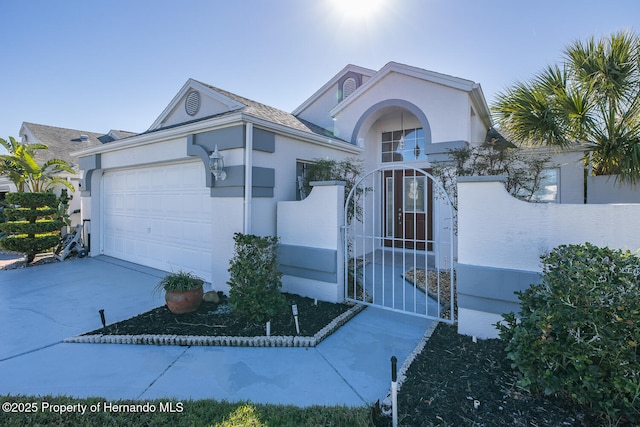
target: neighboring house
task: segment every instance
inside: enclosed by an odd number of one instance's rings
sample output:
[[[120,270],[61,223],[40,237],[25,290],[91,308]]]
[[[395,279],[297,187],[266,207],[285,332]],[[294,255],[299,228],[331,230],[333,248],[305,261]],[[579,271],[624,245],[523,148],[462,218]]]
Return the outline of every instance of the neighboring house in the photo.
[[[73,174],[63,172],[59,174],[72,184],[76,192],[68,195],[73,196],[69,212],[80,211],[80,180],[81,176],[78,166],[78,157],[71,154],[73,152],[101,146],[106,143],[115,141],[135,135],[134,133],[118,130],[111,130],[106,134],[44,125],[27,122],[23,122],[19,134],[22,143],[31,144],[35,143],[47,145],[48,150],[37,150],[35,158],[39,165],[51,159],[56,158],[67,161],[77,173]],[[0,178],[0,193],[16,191],[15,186],[4,178]],[[75,214],[71,216],[73,225],[79,223],[81,215]],[[58,193],[60,189],[56,189]]]
[[[186,269],[200,275],[217,289],[226,289],[228,263],[233,253],[233,233],[240,232],[276,236],[277,201],[297,200],[299,190],[298,183],[305,164],[320,158],[342,159],[349,157],[361,157],[367,171],[391,164],[427,169],[435,162],[448,160],[448,150],[484,140],[491,125],[489,110],[480,86],[471,81],[392,62],[377,71],[351,65],[346,66],[291,114],[194,80],[188,80],[147,132],[123,140],[76,152],[85,175],[83,189],[83,218],[91,220],[91,255],[103,254],[168,271]],[[209,171],[209,155],[217,148],[224,157],[226,180],[216,180]],[[389,193],[404,190],[388,188]]]

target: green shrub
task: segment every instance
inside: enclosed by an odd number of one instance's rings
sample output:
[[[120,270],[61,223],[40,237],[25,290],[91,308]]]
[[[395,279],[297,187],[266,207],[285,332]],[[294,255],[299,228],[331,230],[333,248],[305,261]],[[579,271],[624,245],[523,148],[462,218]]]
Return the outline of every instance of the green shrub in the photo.
[[[17,221],[24,220],[28,218],[38,218],[49,217],[57,213],[57,207],[48,207],[32,208],[5,208],[4,212],[6,217],[8,221]]]
[[[4,231],[12,233],[32,234],[54,232],[59,231],[64,224],[61,220],[47,220],[39,220],[33,223],[26,221],[13,221],[5,223],[0,223],[0,231]]]
[[[60,236],[58,232],[53,234],[36,234],[33,237],[27,234],[13,235],[0,239],[0,246],[1,246],[10,251],[23,253],[27,255],[27,262],[32,262],[36,254],[44,252],[53,248],[60,242]]]
[[[49,192],[39,193],[27,193],[18,192],[14,193],[10,193],[6,194],[6,201],[11,204],[26,208],[36,208],[46,206],[57,206],[57,196],[53,193]]]
[[[514,313],[504,314],[505,324],[498,326],[501,338],[507,341],[508,356],[521,374],[519,385],[549,394],[557,394],[585,405],[612,424],[625,419],[634,422],[640,421],[640,258],[629,252],[586,245],[561,245],[542,258],[544,265],[541,283],[519,293],[521,312],[519,320]]]
[[[280,293],[282,273],[277,269],[276,252],[279,238],[273,237],[266,237],[234,233],[235,248],[234,255],[230,262],[229,303],[238,313],[249,318],[256,323],[264,323],[270,319],[276,314],[286,309],[286,298]]]
[[[57,198],[55,194],[49,192],[45,193],[10,193],[6,195],[6,201],[14,206],[3,209],[9,221],[2,224],[1,230],[13,233],[0,240],[0,247],[13,251],[25,253],[28,263],[34,260],[35,255],[55,247],[60,242],[60,229],[63,224],[60,220],[52,220],[52,216],[57,212]]]
[[[170,291],[183,292],[202,287],[204,283],[203,279],[190,272],[186,272],[181,270],[180,271],[167,274],[161,280],[156,287],[157,291],[161,290]]]

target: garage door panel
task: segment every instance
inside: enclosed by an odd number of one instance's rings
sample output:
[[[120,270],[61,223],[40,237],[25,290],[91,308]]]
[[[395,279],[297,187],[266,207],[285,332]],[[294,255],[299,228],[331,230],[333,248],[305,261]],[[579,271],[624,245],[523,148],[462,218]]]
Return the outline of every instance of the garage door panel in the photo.
[[[211,259],[212,241],[211,206],[208,188],[204,184],[204,168],[202,163],[184,163],[108,172],[104,174],[103,197],[103,252],[107,255],[167,271],[188,270],[204,277],[207,281],[211,281]]]

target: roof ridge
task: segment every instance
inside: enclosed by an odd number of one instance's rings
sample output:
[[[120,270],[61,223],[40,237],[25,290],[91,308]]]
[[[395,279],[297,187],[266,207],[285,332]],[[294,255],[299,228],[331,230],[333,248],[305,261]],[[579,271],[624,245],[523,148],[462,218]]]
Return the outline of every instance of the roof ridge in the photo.
[[[46,125],[37,123],[29,122],[23,122],[24,125],[33,126],[37,126],[49,128],[53,128],[63,130],[88,133],[99,135],[106,135],[105,133],[89,131],[71,128],[68,128],[57,126]]]

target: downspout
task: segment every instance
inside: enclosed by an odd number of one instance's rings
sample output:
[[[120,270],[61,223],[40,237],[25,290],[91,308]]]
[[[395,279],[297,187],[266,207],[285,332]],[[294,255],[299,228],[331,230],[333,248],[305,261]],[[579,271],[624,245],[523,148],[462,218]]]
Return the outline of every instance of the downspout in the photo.
[[[244,204],[244,234],[251,234],[251,223],[252,201],[252,168],[253,134],[253,123],[246,123],[246,133],[245,156],[245,173]]]

